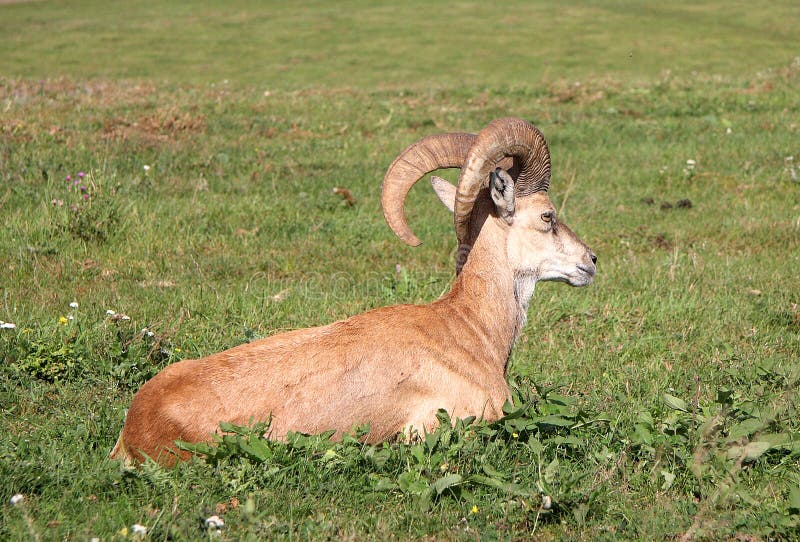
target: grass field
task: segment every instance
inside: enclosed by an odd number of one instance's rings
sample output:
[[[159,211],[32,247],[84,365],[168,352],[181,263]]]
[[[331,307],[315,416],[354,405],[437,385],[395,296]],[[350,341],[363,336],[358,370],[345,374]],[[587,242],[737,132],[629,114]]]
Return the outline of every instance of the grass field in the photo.
[[[357,1],[300,4],[139,2],[0,2],[0,322],[0,535],[1,540],[393,539],[790,540],[800,537],[800,99],[800,51],[796,37],[800,11],[795,2],[589,3],[504,2],[502,11],[479,3],[382,5]],[[506,420],[444,428],[419,444],[375,447],[300,435],[287,444],[266,443],[246,429],[233,427],[225,445],[175,469],[125,470],[106,459],[137,387],[170,362],[214,352],[280,331],[321,324],[386,304],[431,301],[447,290],[454,276],[452,219],[425,185],[414,189],[407,205],[411,227],[425,243],[413,250],[392,236],[379,209],[380,180],[397,152],[426,134],[458,130],[477,131],[494,118],[511,115],[534,121],[549,140],[553,164],[552,196],[564,220],[598,253],[599,277],[587,290],[546,283],[538,287],[508,372],[520,395]],[[216,513],[226,522],[223,530],[207,529],[203,521]],[[357,202],[351,207],[331,191],[347,187]]]

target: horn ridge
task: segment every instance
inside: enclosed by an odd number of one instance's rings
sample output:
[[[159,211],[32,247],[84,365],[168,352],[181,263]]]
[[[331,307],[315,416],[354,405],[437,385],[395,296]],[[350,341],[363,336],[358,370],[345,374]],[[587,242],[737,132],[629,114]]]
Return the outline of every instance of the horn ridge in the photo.
[[[551,166],[549,149],[542,133],[529,122],[518,118],[504,118],[493,121],[479,133],[469,151],[463,166],[457,188],[454,215],[454,222],[459,245],[463,245],[466,241],[469,230],[469,221],[473,206],[480,190],[487,182],[489,173],[505,158],[512,157],[519,171],[515,180],[515,196],[520,197],[547,190],[549,186]]]
[[[408,146],[390,165],[382,183],[381,204],[386,222],[397,236],[409,245],[416,246],[421,242],[408,227],[404,208],[405,200],[409,191],[414,184],[427,174],[439,169],[461,167],[476,138],[475,134],[467,133],[448,133],[428,136]]]

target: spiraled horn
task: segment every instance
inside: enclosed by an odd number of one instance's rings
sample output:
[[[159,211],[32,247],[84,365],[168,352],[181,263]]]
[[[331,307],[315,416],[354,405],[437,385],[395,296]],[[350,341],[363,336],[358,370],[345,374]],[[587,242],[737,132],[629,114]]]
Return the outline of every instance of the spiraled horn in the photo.
[[[511,157],[518,172],[515,179],[515,196],[520,197],[547,190],[549,185],[551,168],[549,150],[543,135],[535,126],[524,120],[516,118],[503,118],[492,122],[478,134],[464,162],[457,188],[454,212],[455,227],[459,245],[465,244],[469,231],[469,221],[473,206],[480,190],[488,181],[490,171],[499,165],[504,158]]]
[[[406,148],[390,165],[382,183],[381,203],[386,222],[397,236],[409,245],[416,246],[421,242],[411,231],[407,223],[404,210],[405,200],[410,189],[417,181],[427,174],[438,169],[461,167],[476,138],[475,134],[465,133],[448,133],[429,136],[422,139]]]

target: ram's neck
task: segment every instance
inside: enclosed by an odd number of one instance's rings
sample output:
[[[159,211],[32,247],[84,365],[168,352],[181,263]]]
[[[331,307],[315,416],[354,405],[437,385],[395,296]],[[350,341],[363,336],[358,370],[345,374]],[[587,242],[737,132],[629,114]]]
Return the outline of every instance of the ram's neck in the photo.
[[[451,320],[464,326],[457,332],[463,337],[469,337],[474,344],[480,345],[480,351],[474,352],[474,357],[483,359],[504,373],[514,341],[525,322],[527,308],[536,280],[516,278],[509,264],[506,252],[505,232],[491,221],[487,221],[470,252],[468,259],[457,278],[450,293],[444,296],[439,302],[452,311]]]

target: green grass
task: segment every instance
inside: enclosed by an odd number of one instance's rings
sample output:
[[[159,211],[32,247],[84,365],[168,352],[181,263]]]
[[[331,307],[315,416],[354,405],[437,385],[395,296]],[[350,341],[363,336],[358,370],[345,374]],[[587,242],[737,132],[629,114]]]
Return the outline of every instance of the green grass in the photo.
[[[275,5],[151,3],[124,4],[35,2],[0,6],[0,316],[18,327],[0,331],[0,539],[133,539],[132,524],[146,525],[153,540],[202,538],[202,520],[218,512],[227,523],[219,539],[329,538],[546,539],[795,539],[800,527],[800,429],[798,405],[800,334],[800,103],[800,52],[793,46],[798,9],[793,3],[681,5],[505,3],[503,13],[482,4],[375,6],[370,3]],[[380,180],[395,154],[420,136],[450,130],[478,130],[492,119],[510,114],[533,120],[552,146],[552,195],[565,219],[599,256],[599,276],[587,290],[541,283],[531,303],[529,322],[512,356],[510,374],[529,409],[493,426],[475,424],[440,432],[423,444],[381,447],[300,437],[288,445],[262,442],[240,427],[213,457],[166,470],[150,465],[129,472],[106,460],[133,394],[146,379],[171,361],[200,356],[280,331],[321,324],[384,304],[433,301],[453,279],[453,220],[424,185],[413,190],[408,205],[410,224],[425,244],[412,250],[393,237],[379,211]],[[89,200],[69,188],[64,177],[86,171]],[[334,186],[350,188],[358,202],[351,208],[331,192]],[[19,491],[26,500],[13,508],[7,499]],[[541,509],[543,494],[554,500],[552,510]]]
[[[696,69],[708,73],[749,73],[784,62],[798,51],[793,47],[800,10],[796,2],[673,2],[657,5],[623,0],[600,2],[505,2],[500,10],[494,4],[477,2],[439,3],[418,0],[391,5],[353,0],[335,3],[316,1],[298,3],[270,2],[105,2],[86,0],[79,2],[51,2],[2,6],[0,64],[6,72],[32,77],[61,74],[76,77],[141,78],[201,83],[229,81],[269,89],[293,89],[322,86],[363,88],[477,84],[528,87],[552,80],[609,75],[635,79],[658,76],[669,69],[684,74]]]

